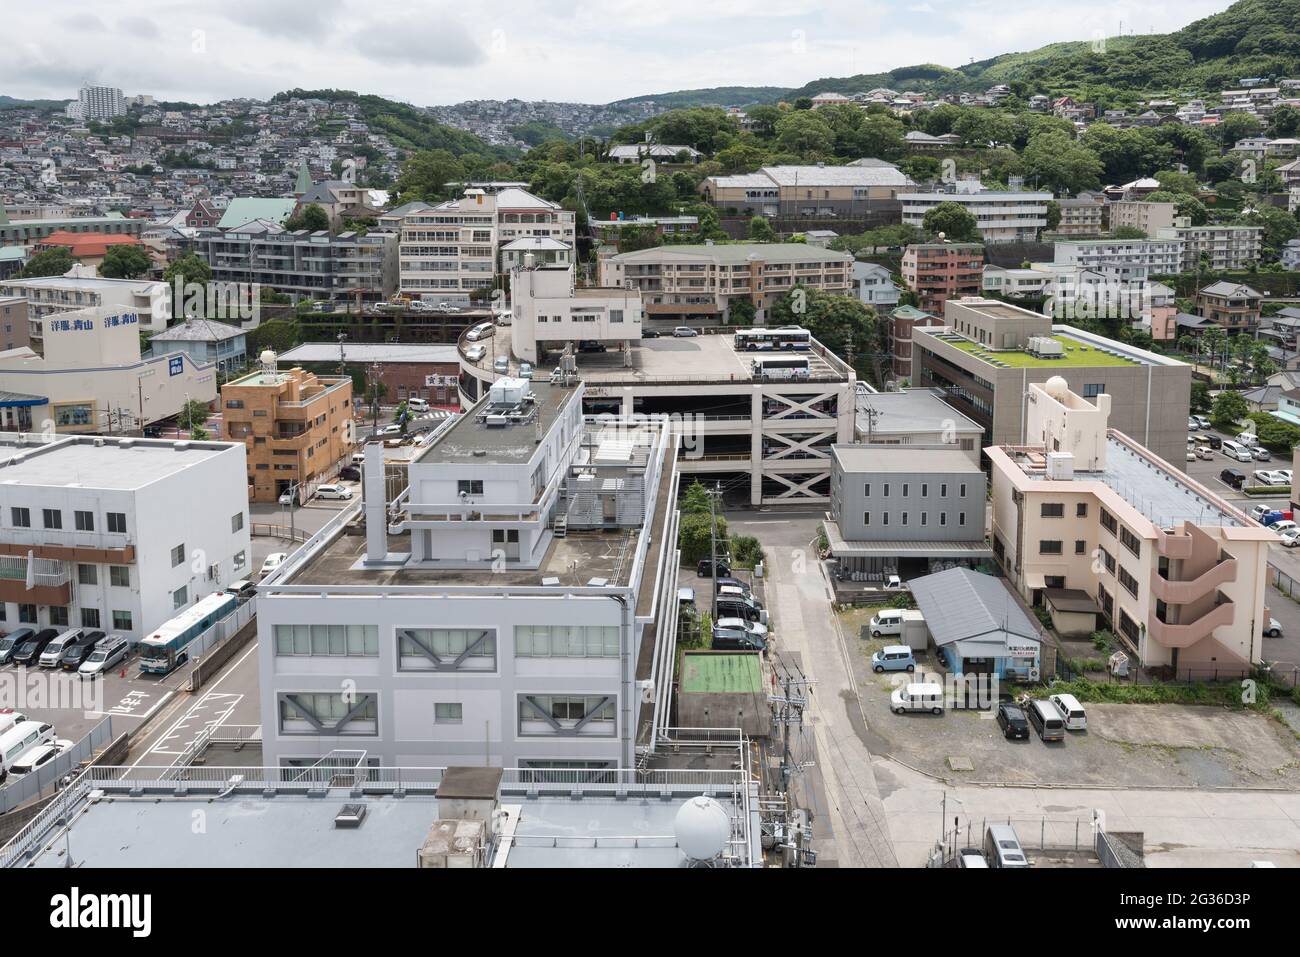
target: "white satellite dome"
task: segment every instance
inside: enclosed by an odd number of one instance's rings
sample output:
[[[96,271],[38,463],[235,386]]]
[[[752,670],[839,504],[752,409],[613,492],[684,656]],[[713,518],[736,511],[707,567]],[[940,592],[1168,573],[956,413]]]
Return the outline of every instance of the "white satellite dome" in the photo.
[[[721,855],[731,835],[731,821],[727,812],[717,800],[702,796],[698,796],[683,803],[674,818],[674,831],[678,844],[687,857],[696,861],[705,861],[714,859]]]
[[[1044,383],[1044,388],[1048,395],[1055,399],[1060,400],[1064,398],[1070,389],[1066,380],[1060,376],[1053,376]]]
[[[266,349],[260,353],[259,358],[260,362],[266,365],[274,364],[277,361],[278,357],[274,350]]]

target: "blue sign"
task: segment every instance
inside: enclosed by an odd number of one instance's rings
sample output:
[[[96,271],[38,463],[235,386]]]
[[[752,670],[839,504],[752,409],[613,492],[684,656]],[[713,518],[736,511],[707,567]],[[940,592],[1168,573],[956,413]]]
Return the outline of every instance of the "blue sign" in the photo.
[[[175,376],[183,373],[184,365],[183,356],[177,356],[169,359],[169,376]]]

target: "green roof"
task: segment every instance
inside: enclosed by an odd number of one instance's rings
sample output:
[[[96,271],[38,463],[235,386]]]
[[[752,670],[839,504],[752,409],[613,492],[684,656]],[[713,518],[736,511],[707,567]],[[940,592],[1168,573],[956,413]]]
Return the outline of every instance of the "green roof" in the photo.
[[[268,220],[280,225],[291,216],[297,204],[294,198],[245,198],[232,199],[218,224],[219,229],[233,229],[258,219]]]
[[[684,654],[682,662],[681,693],[723,693],[754,694],[764,692],[758,652],[738,652],[732,653],[702,652]]]
[[[1013,368],[1040,368],[1119,367],[1139,364],[1132,359],[1102,351],[1095,345],[1082,342],[1061,334],[1054,334],[1050,337],[1061,343],[1066,349],[1064,356],[1057,358],[1040,358],[1022,350],[994,350],[969,340],[953,336],[941,337],[943,341],[969,354],[975,355],[992,365],[1000,365]]]

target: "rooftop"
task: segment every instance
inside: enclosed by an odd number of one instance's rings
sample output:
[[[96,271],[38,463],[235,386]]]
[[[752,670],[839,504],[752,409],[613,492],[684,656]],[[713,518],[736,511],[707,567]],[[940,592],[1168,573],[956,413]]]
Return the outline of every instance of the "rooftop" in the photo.
[[[723,384],[728,381],[745,382],[756,381],[751,363],[756,357],[773,358],[773,353],[736,352],[731,335],[703,335],[681,338],[667,336],[655,339],[642,339],[630,352],[630,365],[625,366],[623,353],[580,353],[577,357],[579,376],[589,385],[669,381]],[[847,379],[848,369],[839,359],[815,346],[813,350],[791,354],[795,357],[806,356],[810,362],[810,379],[823,381]]]
[[[54,442],[42,442],[39,436],[20,436],[14,433],[0,433],[0,484],[33,486],[121,490],[136,490],[177,474],[194,465],[235,449],[242,449],[242,443],[181,441],[84,437],[58,437]]]
[[[999,368],[1084,368],[1126,366],[1142,364],[1136,359],[1122,354],[1120,344],[1114,343],[1114,348],[1105,348],[1056,331],[1050,336],[1064,347],[1064,355],[1054,358],[1043,358],[1022,350],[993,350],[949,331],[938,329],[931,331],[922,328],[914,330],[914,334],[933,335],[956,348]]]
[[[454,344],[399,343],[345,343],[342,350],[343,362],[356,364],[385,363],[457,364],[458,360],[458,349]],[[337,342],[315,342],[301,344],[281,354],[280,360],[291,363],[338,362],[340,358],[340,348]]]
[[[182,322],[175,324],[163,331],[152,336],[149,342],[160,341],[171,341],[194,342],[207,341],[218,342],[236,338],[244,335],[243,329],[224,323],[208,319],[197,319],[187,318]]]
[[[857,427],[861,432],[883,437],[949,430],[983,434],[983,428],[945,402],[938,390],[913,388],[897,392],[873,393],[860,390],[857,397]],[[872,423],[868,413],[873,410],[878,413]]]
[[[490,424],[482,415],[492,410],[490,406],[481,404],[458,418],[433,441],[417,459],[421,464],[470,464],[479,465],[528,462],[538,451],[536,435],[548,433],[575,395],[573,389],[533,380],[527,387],[535,400],[522,406],[527,420],[504,425]]]
[[[726,693],[755,694],[763,692],[762,670],[758,652],[687,652],[682,657],[682,673],[680,679],[680,693]]]
[[[705,258],[717,263],[738,265],[753,259],[765,261],[831,261],[838,260],[848,263],[853,261],[852,255],[802,243],[717,243],[710,245],[670,245],[617,254],[613,259],[623,263],[636,263],[642,261],[656,261],[677,256],[689,258]]]
[[[853,445],[837,444],[832,446],[832,453],[844,471],[854,473],[904,473],[923,472],[931,474],[950,473],[980,473],[981,469],[966,452],[956,447],[934,447],[903,445]]]

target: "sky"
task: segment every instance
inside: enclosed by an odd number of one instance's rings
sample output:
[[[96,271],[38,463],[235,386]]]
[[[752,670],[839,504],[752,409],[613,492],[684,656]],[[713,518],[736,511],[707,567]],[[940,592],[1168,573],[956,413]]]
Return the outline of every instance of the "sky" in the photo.
[[[1086,40],[1125,33],[1168,32],[1228,7],[1230,0],[1151,0],[1137,4],[1096,0],[726,0],[460,0],[94,0],[3,1],[0,5],[0,35],[7,37],[0,61],[0,96],[70,99],[84,82],[120,87],[127,94],[204,103],[240,96],[264,99],[291,87],[351,89],[421,105],[508,98],[602,103],[633,96],[718,86],[798,87],[819,78],[877,72],[927,61],[950,66],[1066,40]]]

